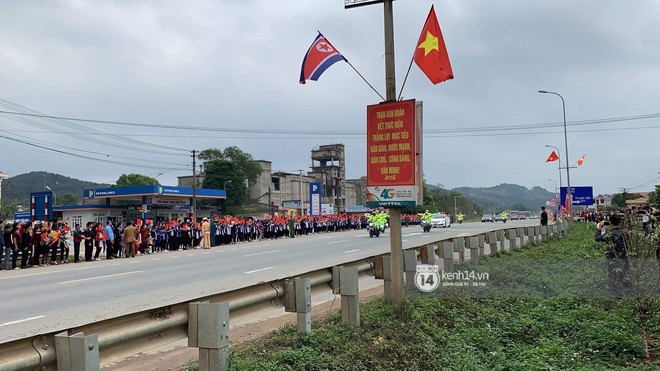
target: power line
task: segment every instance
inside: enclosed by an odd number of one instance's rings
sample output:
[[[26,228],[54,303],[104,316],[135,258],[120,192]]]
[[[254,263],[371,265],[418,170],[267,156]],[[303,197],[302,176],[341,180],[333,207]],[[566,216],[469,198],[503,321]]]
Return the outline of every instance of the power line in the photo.
[[[486,134],[482,133],[476,134],[444,134],[433,131],[424,131],[424,138],[448,138],[471,137],[496,136],[517,136],[526,135],[555,134],[562,131],[549,131],[510,133],[496,133]],[[297,135],[286,137],[278,136],[277,139],[328,139],[327,136],[333,139],[350,140],[362,140],[367,136],[365,132],[353,135],[346,136],[335,133],[331,134],[327,133],[320,134],[316,133],[302,132],[304,133],[289,133]],[[176,135],[177,138],[194,138],[217,139],[237,139],[272,140],[274,136],[257,136],[253,135],[247,136],[231,135],[215,136],[203,135]],[[648,125],[646,126],[635,126],[611,128],[603,128],[601,127],[593,129],[575,130],[567,130],[570,133],[618,131],[638,130],[647,129],[655,129],[660,128],[660,125]],[[171,134],[155,134],[129,134],[138,137],[171,137]],[[41,131],[31,131],[35,133],[52,133]],[[3,130],[6,132],[13,132],[19,130]],[[111,133],[107,133],[104,135],[116,135]],[[90,134],[79,134],[82,135],[92,135]],[[20,132],[27,132],[22,130]]]
[[[325,131],[321,130],[317,131],[284,129],[260,129],[238,128],[222,128],[206,126],[189,126],[118,121],[92,119],[65,117],[31,113],[6,111],[0,110],[1,114],[26,116],[61,120],[118,125],[137,127],[164,129],[215,132],[256,133],[270,134],[321,135],[352,135],[365,136],[364,131]],[[428,129],[424,132],[428,134],[458,133],[492,131],[529,130],[563,126],[563,123],[549,123],[516,125],[469,127],[462,126],[458,128],[441,129],[433,130]],[[594,125],[598,124],[650,119],[660,117],[660,113],[647,114],[634,116],[628,116],[572,121],[568,121],[566,125],[575,126]]]
[[[50,116],[35,110],[10,101],[2,98],[0,98],[0,106],[6,107],[14,110],[24,116],[38,117],[59,126],[65,126],[74,129],[91,131],[91,132],[96,134],[105,132],[101,130],[72,123],[65,119],[54,116]],[[177,151],[188,152],[188,150],[179,148],[161,145],[137,140],[129,137],[117,136],[118,138],[122,140],[122,144],[126,142],[132,143],[140,146],[141,151],[145,145],[146,146],[165,149]]]
[[[112,160],[102,159],[86,156],[85,156],[70,152],[51,148],[19,139],[17,138],[13,138],[0,134],[0,138],[3,138],[8,140],[17,142],[38,148],[44,149],[50,151],[75,157],[95,161],[113,164],[127,166],[152,169],[157,169],[157,167],[144,165],[121,162]]]

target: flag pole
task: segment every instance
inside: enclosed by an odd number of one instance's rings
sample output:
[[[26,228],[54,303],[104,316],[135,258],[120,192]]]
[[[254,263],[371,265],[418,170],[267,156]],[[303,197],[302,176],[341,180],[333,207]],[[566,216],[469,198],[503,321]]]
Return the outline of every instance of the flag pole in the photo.
[[[397,101],[401,100],[403,90],[407,81],[407,79],[413,63],[414,61],[414,52],[410,63],[405,76],[398,96]]]
[[[342,53],[338,53],[342,58],[362,79],[383,101],[387,101],[386,100],[366,79],[348,60]],[[328,44],[332,46],[332,48],[338,52],[338,51],[329,41],[319,30],[316,31],[325,39]]]
[[[357,69],[344,57],[344,59],[348,64],[362,79],[383,101],[386,101],[386,99],[373,87]]]

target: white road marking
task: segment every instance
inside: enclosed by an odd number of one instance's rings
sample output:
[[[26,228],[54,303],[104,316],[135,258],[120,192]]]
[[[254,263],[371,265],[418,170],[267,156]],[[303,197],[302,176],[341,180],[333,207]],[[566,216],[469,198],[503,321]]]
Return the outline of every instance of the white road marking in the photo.
[[[404,236],[408,236],[419,235],[423,233],[421,232],[414,232],[412,233],[402,235]]]
[[[243,255],[243,257],[255,256],[260,255],[273,253],[281,251],[279,250],[271,250],[273,251],[268,251],[256,253],[248,254]]]
[[[354,249],[356,250],[352,250],[344,251],[344,254],[356,252],[361,251],[358,249]]]
[[[32,320],[43,318],[46,316],[42,315],[40,316],[32,317],[24,319],[8,322],[0,324],[0,327],[6,326],[19,323],[26,322]]]
[[[170,256],[169,258],[171,259],[180,258],[180,256]]]
[[[141,273],[143,271],[133,271],[131,272],[127,272],[109,275],[93,277],[86,278],[74,280],[66,281],[59,282],[59,284],[64,284],[80,282],[99,279],[114,277],[126,275]]]
[[[432,236],[428,235],[424,235],[426,236],[422,236],[422,238],[429,238]]]
[[[338,240],[340,241],[336,241],[328,242],[328,244],[334,244],[339,243],[348,242],[348,240]]]
[[[264,268],[250,271],[244,272],[245,274],[249,274],[258,272],[268,270],[275,268],[271,266],[271,267]]]
[[[14,279],[32,276],[36,276],[54,273],[70,272],[74,271],[91,269],[104,267],[121,265],[121,263],[113,263],[115,264],[94,265],[86,267],[62,270],[46,271],[41,272],[15,276],[7,277],[0,277],[0,280],[10,279]]]
[[[407,239],[403,239],[402,242],[406,242],[409,240]]]
[[[163,260],[161,259],[163,258],[154,258],[150,260],[154,261]]]

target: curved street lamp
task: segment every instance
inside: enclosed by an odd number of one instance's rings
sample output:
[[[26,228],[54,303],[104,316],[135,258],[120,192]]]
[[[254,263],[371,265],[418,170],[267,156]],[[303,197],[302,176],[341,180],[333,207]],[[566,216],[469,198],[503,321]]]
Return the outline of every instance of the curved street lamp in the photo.
[[[570,178],[570,174],[568,162],[569,154],[568,154],[567,131],[566,117],[565,108],[565,101],[562,95],[556,92],[541,90],[537,91],[542,94],[552,94],[557,96],[561,98],[562,103],[563,119],[564,135],[565,143],[565,159],[566,163],[567,183],[567,190],[568,202],[565,208],[569,209],[572,205],[572,196]]]
[[[57,205],[56,204],[56,202],[57,194],[47,185],[45,186],[47,190],[51,191],[53,194],[53,206]]]
[[[227,180],[229,181],[224,182],[223,189],[224,190],[226,191],[226,186],[228,183],[232,183],[232,180]]]

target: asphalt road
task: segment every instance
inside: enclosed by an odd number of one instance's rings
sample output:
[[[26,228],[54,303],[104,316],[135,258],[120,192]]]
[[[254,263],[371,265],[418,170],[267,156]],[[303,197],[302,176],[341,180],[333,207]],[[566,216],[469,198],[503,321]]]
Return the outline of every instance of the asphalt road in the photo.
[[[54,332],[130,313],[161,307],[256,284],[289,277],[339,264],[389,252],[389,230],[378,238],[370,238],[365,230],[307,235],[302,237],[270,240],[217,247],[207,250],[198,249],[147,255],[129,258],[8,271],[0,271],[0,343],[6,342],[38,334]],[[495,229],[538,224],[538,219],[503,223],[472,223],[454,224],[449,228],[434,229],[429,233],[423,233],[420,226],[402,227],[403,247],[411,247],[464,234],[474,234]]]

